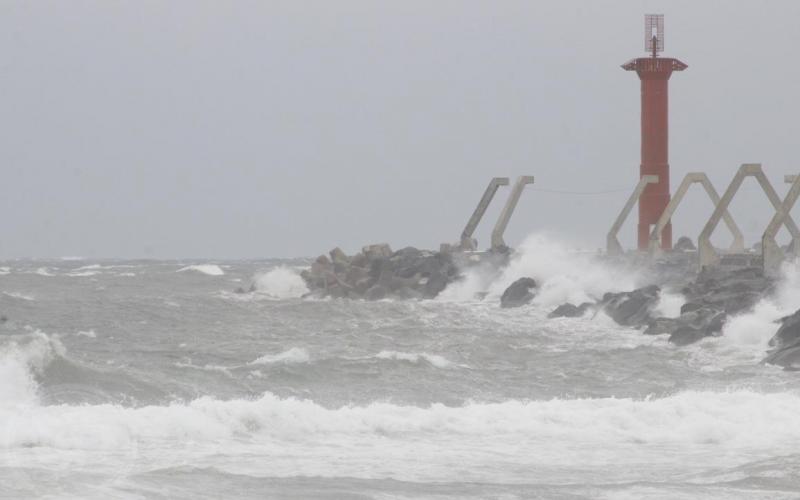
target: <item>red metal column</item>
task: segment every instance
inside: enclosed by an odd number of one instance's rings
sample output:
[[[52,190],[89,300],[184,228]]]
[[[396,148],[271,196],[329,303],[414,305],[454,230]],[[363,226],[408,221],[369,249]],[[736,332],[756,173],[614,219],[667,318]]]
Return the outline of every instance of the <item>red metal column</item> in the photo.
[[[649,175],[658,175],[659,183],[647,185],[639,201],[638,246],[639,250],[647,250],[652,225],[656,224],[670,200],[670,189],[668,147],[668,81],[673,71],[681,71],[688,66],[676,59],[651,57],[635,59],[623,65],[623,69],[636,71],[641,81],[641,153],[640,176]],[[662,248],[667,250],[672,248],[672,229],[670,224],[664,228],[662,235]]]

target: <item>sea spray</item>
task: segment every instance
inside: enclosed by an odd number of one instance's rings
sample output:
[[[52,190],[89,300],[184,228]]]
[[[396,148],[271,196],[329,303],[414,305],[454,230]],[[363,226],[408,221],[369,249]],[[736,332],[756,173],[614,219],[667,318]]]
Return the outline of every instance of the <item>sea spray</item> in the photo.
[[[568,302],[577,304],[598,300],[604,293],[631,290],[637,287],[638,276],[634,273],[600,261],[592,255],[577,253],[565,244],[548,235],[536,233],[527,237],[518,248],[507,266],[499,271],[483,268],[467,271],[464,279],[451,285],[441,295],[442,300],[468,300],[483,292],[488,292],[487,299],[497,300],[512,282],[522,277],[531,277],[541,284],[533,303],[546,307],[552,307]]]
[[[37,401],[37,392],[38,386],[35,379],[53,359],[56,355],[63,355],[64,347],[57,338],[49,336],[40,331],[35,331],[29,334],[8,336],[0,346],[0,406],[7,406],[30,405]]]
[[[306,349],[295,347],[293,347],[285,351],[274,354],[265,354],[254,360],[249,363],[250,365],[271,364],[282,363],[286,364],[301,363],[306,363],[310,361],[310,355]]]
[[[768,342],[776,332],[779,326],[778,322],[782,317],[790,315],[800,308],[800,266],[793,263],[786,263],[782,266],[780,278],[774,293],[761,299],[751,310],[740,315],[729,318],[724,327],[721,343],[727,346],[738,346],[755,356],[761,357],[768,348]]]
[[[255,291],[273,298],[282,299],[300,297],[309,292],[308,288],[302,278],[296,271],[284,266],[280,266],[264,273],[257,274],[254,279]]]
[[[201,264],[197,265],[192,265],[186,266],[178,270],[177,272],[181,272],[192,271],[211,276],[220,276],[225,274],[221,267],[215,264]]]

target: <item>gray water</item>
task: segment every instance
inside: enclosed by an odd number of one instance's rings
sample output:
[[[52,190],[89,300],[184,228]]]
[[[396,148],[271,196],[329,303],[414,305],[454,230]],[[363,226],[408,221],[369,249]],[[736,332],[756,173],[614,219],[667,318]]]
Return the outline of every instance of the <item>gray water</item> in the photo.
[[[790,277],[778,296],[726,326],[726,335],[683,348],[616,325],[602,315],[571,319],[546,319],[547,312],[565,299],[628,286],[628,279],[549,252],[532,252],[505,276],[470,280],[435,301],[302,300],[296,272],[306,261],[177,262],[173,261],[15,261],[0,263],[0,313],[8,318],[0,327],[0,497],[31,498],[800,498],[800,383],[798,374],[759,364],[778,314],[793,306],[794,280]],[[512,273],[538,273],[544,290],[531,307],[500,310],[495,295]],[[680,296],[664,294],[664,311],[680,307]],[[260,290],[253,294],[232,293],[256,280]],[[486,300],[472,299],[473,287],[491,290]]]

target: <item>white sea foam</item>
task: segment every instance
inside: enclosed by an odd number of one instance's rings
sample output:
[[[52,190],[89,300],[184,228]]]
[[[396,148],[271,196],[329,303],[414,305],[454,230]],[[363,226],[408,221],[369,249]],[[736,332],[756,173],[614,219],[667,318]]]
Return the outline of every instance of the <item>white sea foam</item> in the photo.
[[[3,294],[9,297],[15,298],[17,299],[29,301],[33,301],[35,300],[34,296],[33,296],[29,294],[24,294],[20,292],[3,292]]]
[[[77,271],[78,270],[66,274],[66,276],[73,277],[88,277],[98,275],[101,273],[98,271],[93,270]]]
[[[680,316],[680,309],[686,302],[686,298],[681,294],[662,289],[660,293],[658,302],[654,308],[654,313],[659,316],[670,318],[676,318]]]
[[[294,270],[281,265],[265,273],[256,275],[254,281],[257,292],[275,298],[292,298],[301,297],[309,291],[302,277]]]
[[[779,327],[778,319],[791,314],[800,309],[800,267],[795,264],[784,264],[781,271],[781,277],[774,293],[758,302],[751,311],[729,318],[723,328],[723,335],[717,339],[711,339],[723,352],[718,354],[732,354],[732,359],[744,362],[756,362],[764,357],[765,352],[769,349],[768,342],[776,332]]]
[[[220,266],[213,264],[200,264],[198,265],[192,265],[181,268],[177,272],[193,271],[212,276],[219,276],[224,275],[224,272]]]
[[[203,460],[204,453],[257,457],[262,459],[231,462],[231,467],[277,477],[297,475],[298,469],[311,476],[390,477],[412,480],[502,480],[526,469],[526,474],[545,473],[555,466],[566,467],[571,475],[577,467],[593,467],[605,474],[645,463],[652,469],[660,465],[680,463],[682,467],[704,467],[712,460],[715,467],[748,463],[761,454],[772,456],[794,453],[800,438],[796,417],[800,412],[800,395],[792,392],[764,393],[748,390],[718,391],[686,391],[662,397],[528,400],[513,399],[492,403],[472,402],[453,407],[442,404],[411,406],[384,402],[331,406],[304,399],[282,398],[268,392],[255,399],[219,400],[206,396],[187,403],[129,407],[113,404],[44,404],[37,399],[36,375],[63,349],[57,341],[39,332],[4,340],[0,353],[0,460],[18,467],[41,465],[41,455],[30,451],[47,450],[48,456],[85,460],[93,467],[104,466],[107,457],[133,450],[143,467],[167,467]],[[228,371],[209,364],[200,369]],[[330,460],[332,450],[336,450],[337,460]]]
[[[36,374],[41,372],[56,354],[64,354],[64,347],[56,337],[51,337],[35,329],[31,334],[8,336],[0,347],[0,409],[4,406],[13,407],[20,404],[33,404],[36,400],[37,385],[34,378]]]
[[[6,275],[10,273],[11,269],[11,268],[6,266],[2,266],[1,268],[0,266],[0,275]]]
[[[397,351],[383,350],[373,357],[388,360],[399,360],[417,363],[424,361],[438,368],[447,368],[453,366],[453,363],[448,360],[444,357],[436,354],[399,352]]]
[[[91,338],[96,338],[97,336],[95,331],[91,329],[90,330],[80,331],[77,332],[76,335]]]
[[[534,304],[551,307],[567,302],[578,304],[600,298],[604,293],[634,289],[637,285],[637,277],[634,273],[614,268],[597,260],[594,256],[575,252],[565,245],[550,237],[543,234],[532,234],[520,245],[507,267],[498,275],[480,269],[467,274],[466,279],[449,286],[440,297],[444,300],[472,299],[478,292],[487,291],[489,298],[498,298],[513,281],[523,277],[533,277],[540,285]]]
[[[477,470],[499,460],[523,466],[592,465],[607,468],[610,462],[618,464],[668,460],[701,461],[713,456],[717,465],[757,452],[792,453],[800,439],[800,428],[794,424],[800,408],[800,397],[790,393],[766,394],[748,391],[723,392],[689,391],[658,399],[557,399],[545,401],[510,400],[496,403],[472,403],[456,407],[439,404],[423,407],[377,402],[365,405],[329,408],[308,400],[282,399],[268,392],[256,400],[220,400],[204,397],[188,403],[134,408],[108,404],[43,406],[32,404],[25,413],[0,407],[0,417],[9,431],[0,434],[0,449],[39,448],[99,450],[128,449],[135,443],[143,453],[163,443],[172,451],[154,455],[156,460],[168,460],[184,446],[249,446],[272,458],[270,473],[296,475],[298,457],[305,456],[304,463],[318,474],[340,473],[359,474],[380,467],[364,465],[391,460],[390,471],[402,477],[418,477],[438,473],[452,474],[452,459]],[[423,469],[403,465],[413,456],[430,458]],[[330,465],[329,449],[336,449],[343,460],[336,465]],[[384,453],[388,446],[393,450],[390,458]]]
[[[51,277],[55,275],[51,273],[48,268],[44,267],[40,267],[33,271],[33,273],[42,276]]]
[[[293,347],[285,351],[275,354],[266,354],[250,362],[249,365],[270,364],[283,363],[287,364],[300,363],[306,363],[310,361],[310,355],[306,349],[295,347]]]
[[[191,359],[187,359],[183,361],[174,362],[174,366],[181,368],[188,368],[198,370],[216,372],[222,373],[232,378],[234,377],[230,371],[231,368],[225,366],[219,365],[210,364],[200,365],[194,364]]]

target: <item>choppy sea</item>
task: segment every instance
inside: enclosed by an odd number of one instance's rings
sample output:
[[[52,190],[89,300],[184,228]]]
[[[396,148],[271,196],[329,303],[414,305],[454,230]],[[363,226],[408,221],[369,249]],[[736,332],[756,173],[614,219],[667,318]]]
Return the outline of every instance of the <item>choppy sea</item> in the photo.
[[[18,260],[0,263],[0,498],[124,498],[513,499],[656,498],[763,499],[800,498],[800,375],[760,363],[778,318],[800,307],[800,274],[789,268],[777,293],[727,324],[723,335],[684,348],[618,325],[602,314],[548,320],[547,313],[565,301],[575,302],[635,286],[640,279],[634,272],[609,268],[542,237],[531,237],[507,270],[499,275],[469,275],[433,301],[372,301],[301,299],[306,290],[297,274],[307,260],[215,261]],[[511,280],[529,274],[542,284],[538,296],[529,307],[501,310],[497,297]],[[659,306],[663,315],[677,315],[682,299],[678,291],[665,290]],[[257,284],[255,293],[236,294],[234,288]]]

